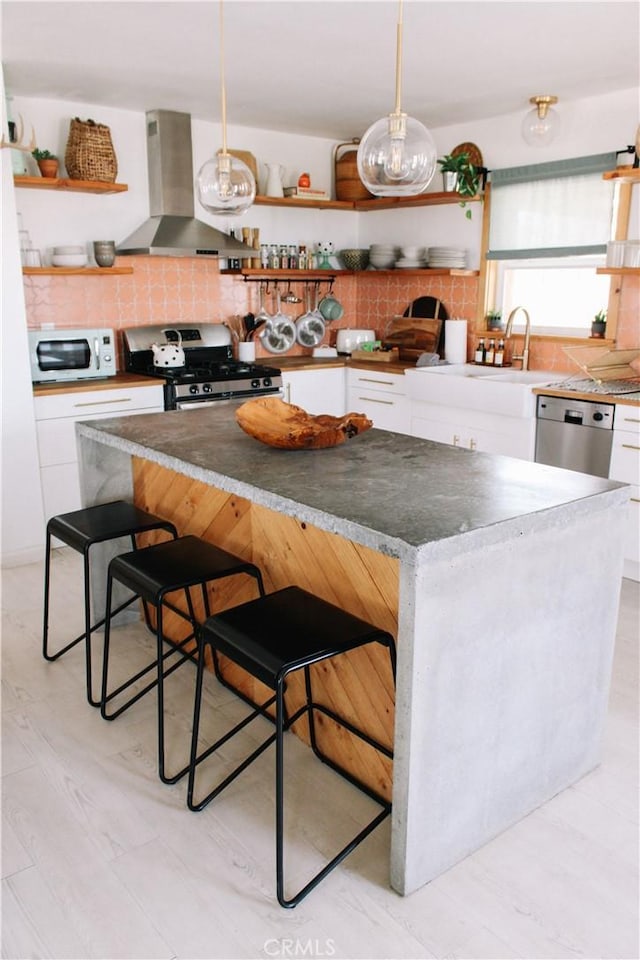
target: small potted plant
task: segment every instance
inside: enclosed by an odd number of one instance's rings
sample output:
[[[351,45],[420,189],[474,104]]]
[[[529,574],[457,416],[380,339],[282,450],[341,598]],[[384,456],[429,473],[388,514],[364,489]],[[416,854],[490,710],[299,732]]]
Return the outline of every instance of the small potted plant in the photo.
[[[437,161],[440,166],[443,177],[444,192],[457,192],[463,196],[473,196],[477,194],[480,183],[480,173],[470,161],[468,153],[464,152],[457,155],[445,155]]]
[[[595,316],[591,324],[591,338],[604,338],[605,334],[607,314],[605,310],[600,310]]]
[[[487,312],[486,318],[487,330],[499,330],[503,329],[502,314],[500,310],[492,309]]]
[[[36,161],[42,177],[47,178],[53,178],[57,177],[59,162],[57,156],[52,153],[48,150],[41,150],[37,148],[32,151],[32,155]]]
[[[470,161],[468,153],[464,152],[456,155],[450,154],[438,159],[443,177],[444,192],[456,192],[464,197],[472,197],[476,195],[479,189],[481,176],[479,170]],[[465,214],[468,220],[472,218],[472,212],[469,208]],[[460,205],[464,208],[467,202],[463,200]]]

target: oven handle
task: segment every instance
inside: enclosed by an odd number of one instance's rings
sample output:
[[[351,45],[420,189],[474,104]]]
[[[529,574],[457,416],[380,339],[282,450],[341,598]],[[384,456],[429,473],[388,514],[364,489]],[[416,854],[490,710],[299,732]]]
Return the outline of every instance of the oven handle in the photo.
[[[186,410],[198,408],[212,404],[227,404],[243,402],[252,398],[250,397],[230,397],[218,399],[213,397],[207,399],[187,400],[176,399],[175,404],[175,410]],[[284,391],[280,389],[267,394],[260,394],[257,396],[263,396],[278,397],[283,399]]]

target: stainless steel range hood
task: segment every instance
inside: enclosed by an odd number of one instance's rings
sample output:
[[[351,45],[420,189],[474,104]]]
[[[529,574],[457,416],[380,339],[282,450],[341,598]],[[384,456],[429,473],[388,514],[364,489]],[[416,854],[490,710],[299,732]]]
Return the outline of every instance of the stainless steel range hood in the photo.
[[[189,114],[164,110],[155,110],[146,112],[147,132],[147,155],[151,216],[116,248],[119,255],[148,255],[186,257],[221,257],[244,258],[257,256],[254,249],[195,218],[191,132],[191,118]]]

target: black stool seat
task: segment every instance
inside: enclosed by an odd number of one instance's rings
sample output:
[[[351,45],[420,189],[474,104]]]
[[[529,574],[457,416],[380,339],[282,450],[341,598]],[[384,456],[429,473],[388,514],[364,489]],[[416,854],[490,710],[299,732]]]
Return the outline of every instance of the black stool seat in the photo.
[[[139,534],[157,529],[163,529],[177,536],[176,528],[173,524],[159,517],[144,511],[126,501],[115,501],[52,517],[47,524],[49,532],[79,552],[83,552],[87,546],[112,539]]]
[[[84,639],[86,650],[86,681],[88,702],[95,707],[101,703],[93,694],[91,655],[91,634],[105,624],[104,616],[91,625],[90,548],[96,544],[128,537],[132,548],[136,547],[136,536],[156,530],[166,531],[173,538],[177,537],[177,531],[173,523],[141,509],[126,501],[118,500],[51,517],[47,524],[45,557],[44,611],[43,622],[43,657],[49,661],[54,661]],[[84,586],[85,632],[55,652],[50,652],[48,640],[49,614],[51,542],[53,536],[83,555],[84,561]],[[120,612],[133,601],[128,600],[117,608],[112,615]]]
[[[265,594],[261,572],[256,565],[195,536],[190,535],[114,557],[109,565],[107,584],[107,599],[102,678],[101,713],[106,720],[114,720],[152,689],[157,687],[158,716],[159,776],[165,783],[174,783],[187,772],[188,765],[170,777],[165,773],[164,726],[164,679],[186,661],[194,659],[193,650],[198,622],[190,591],[190,587],[200,587],[205,618],[211,614],[207,583],[226,577],[245,574],[255,579],[260,595]],[[109,665],[112,587],[114,580],[131,590],[134,595],[155,608],[157,649],[156,658],[115,689],[109,690]],[[165,607],[190,624],[190,633],[180,641],[167,640],[163,631],[163,611]],[[153,669],[157,672],[154,679],[109,713],[109,703]],[[186,609],[182,609],[169,600],[166,595],[183,590]],[[175,654],[178,658],[165,670],[164,662]],[[166,641],[170,649],[163,650]]]
[[[369,643],[376,642],[388,647],[392,674],[395,679],[395,644],[390,634],[296,586],[292,586],[222,612],[208,619],[199,632],[198,668],[187,803],[191,810],[200,811],[223,790],[272,743],[276,743],[276,869],[278,902],[285,907],[295,906],[336,866],[390,814],[391,804],[320,750],[316,737],[315,714],[320,713],[329,717],[352,734],[391,759],[392,751],[313,698],[311,666]],[[383,809],[348,844],[293,897],[287,898],[284,891],[284,773],[283,734],[306,713],[308,719],[311,748],[319,758],[380,804]],[[275,694],[214,743],[198,754],[198,740],[205,652],[207,645],[211,647],[213,655],[223,654],[273,690]],[[266,739],[207,795],[196,801],[194,797],[197,769],[201,763],[254,719],[265,713],[274,702],[276,731]],[[284,697],[286,677],[299,669],[304,670],[306,702],[289,717],[286,712]]]

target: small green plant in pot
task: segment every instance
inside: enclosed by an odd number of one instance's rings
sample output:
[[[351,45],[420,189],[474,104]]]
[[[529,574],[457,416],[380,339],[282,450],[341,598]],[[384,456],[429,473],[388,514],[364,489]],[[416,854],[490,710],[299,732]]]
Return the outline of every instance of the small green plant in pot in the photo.
[[[58,172],[59,162],[57,156],[48,150],[42,150],[37,148],[32,151],[32,155],[37,162],[41,175],[46,178],[55,178]]]
[[[487,330],[499,330],[503,329],[502,314],[500,310],[492,309],[487,312],[486,318]]]
[[[605,335],[607,315],[605,310],[601,310],[595,315],[591,325],[591,338],[604,338]]]
[[[477,194],[480,184],[480,172],[470,161],[468,153],[464,152],[456,155],[449,154],[444,156],[437,161],[440,166],[443,177],[444,192],[455,192],[465,197],[472,197]],[[471,210],[467,210],[465,215],[470,220],[472,215]],[[466,206],[466,201],[461,201],[461,207]]]

